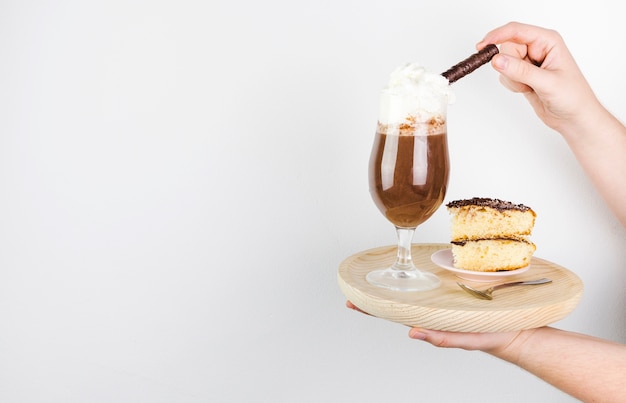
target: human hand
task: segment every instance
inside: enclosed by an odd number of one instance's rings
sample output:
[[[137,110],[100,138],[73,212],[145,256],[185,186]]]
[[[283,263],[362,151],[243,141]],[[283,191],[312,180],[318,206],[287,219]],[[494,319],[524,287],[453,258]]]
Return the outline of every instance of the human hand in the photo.
[[[501,73],[500,82],[511,91],[524,94],[540,119],[548,126],[562,133],[587,117],[589,113],[595,113],[594,106],[599,106],[599,103],[559,33],[553,30],[515,22],[511,22],[489,32],[476,46],[479,50],[492,43],[500,45],[500,53],[493,57],[491,63],[494,69]]]
[[[409,332],[409,337],[414,339],[426,341],[436,347],[449,348],[458,348],[468,350],[479,350],[496,355],[500,355],[522,333],[518,331],[498,333],[475,333],[453,332],[439,331],[412,327]],[[367,314],[367,313],[360,309],[351,302],[347,301],[345,306],[356,311]]]
[[[460,332],[453,332],[432,330],[413,327],[409,332],[409,337],[414,339],[426,341],[436,347],[447,348],[458,348],[466,350],[478,350],[498,356],[503,352],[514,342],[521,332],[517,331],[498,333],[482,333]]]

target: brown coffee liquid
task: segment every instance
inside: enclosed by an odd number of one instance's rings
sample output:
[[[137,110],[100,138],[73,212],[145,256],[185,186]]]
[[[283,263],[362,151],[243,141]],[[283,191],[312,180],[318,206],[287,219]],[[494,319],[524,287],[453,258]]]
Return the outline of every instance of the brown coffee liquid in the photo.
[[[447,133],[424,135],[388,135],[377,131],[369,165],[369,183],[371,195],[376,205],[389,221],[399,227],[413,228],[425,221],[440,207],[446,194],[449,172],[449,159],[447,143]]]

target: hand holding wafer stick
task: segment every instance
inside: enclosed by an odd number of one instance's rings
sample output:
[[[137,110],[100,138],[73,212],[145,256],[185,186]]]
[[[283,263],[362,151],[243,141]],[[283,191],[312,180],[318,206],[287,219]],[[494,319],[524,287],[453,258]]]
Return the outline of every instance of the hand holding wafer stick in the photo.
[[[490,61],[499,51],[497,46],[493,44],[490,44],[478,52],[447,70],[443,73],[441,75],[448,79],[450,84],[469,74],[484,64]]]

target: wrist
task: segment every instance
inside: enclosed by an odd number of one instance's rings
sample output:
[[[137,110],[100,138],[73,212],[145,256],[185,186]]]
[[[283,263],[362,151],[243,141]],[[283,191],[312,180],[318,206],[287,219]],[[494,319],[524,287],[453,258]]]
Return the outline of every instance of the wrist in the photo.
[[[527,350],[527,346],[535,334],[539,329],[520,330],[506,345],[490,350],[484,351],[496,357],[512,363],[523,368],[522,364],[525,350]]]
[[[570,144],[582,141],[586,141],[593,137],[595,133],[600,133],[613,123],[613,117],[599,101],[595,99],[590,103],[581,108],[579,112],[575,114],[569,119],[562,120],[560,124],[554,127],[564,138]]]

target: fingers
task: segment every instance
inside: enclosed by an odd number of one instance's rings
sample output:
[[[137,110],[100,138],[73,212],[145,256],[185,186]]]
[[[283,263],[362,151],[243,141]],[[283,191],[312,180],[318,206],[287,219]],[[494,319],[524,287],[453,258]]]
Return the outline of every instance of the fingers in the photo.
[[[426,341],[434,346],[444,348],[459,348],[469,350],[475,350],[480,349],[480,334],[470,333],[445,332],[416,328],[412,328],[409,332],[409,337],[414,339]]]
[[[540,77],[536,76],[543,74],[537,67],[520,59],[503,54],[498,54],[491,62],[494,69],[501,73],[500,82],[508,89],[514,92],[523,93],[531,92],[540,81]]]
[[[512,92],[527,93],[547,85],[549,77],[547,71],[552,67],[554,57],[550,58],[550,53],[557,47],[566,48],[559,34],[555,31],[516,22],[512,22],[489,32],[477,46],[480,50],[489,43],[495,43],[500,44],[500,53],[493,57],[491,63],[493,68],[501,73],[501,83]]]
[[[501,44],[507,42],[511,42],[526,45],[535,48],[539,50],[551,47],[550,44],[563,42],[560,36],[556,31],[531,25],[514,22],[510,22],[489,32],[485,36],[476,46],[480,50],[490,43],[497,44]]]
[[[355,311],[363,313],[369,315],[371,315],[362,310],[355,305],[350,301],[346,301],[346,306],[347,308],[355,310]]]
[[[565,68],[576,68],[575,63],[562,37],[557,31],[530,25],[512,22],[490,32],[476,45],[478,49],[481,49],[491,42],[500,45],[500,54],[512,56],[530,63],[545,70],[553,70]]]

